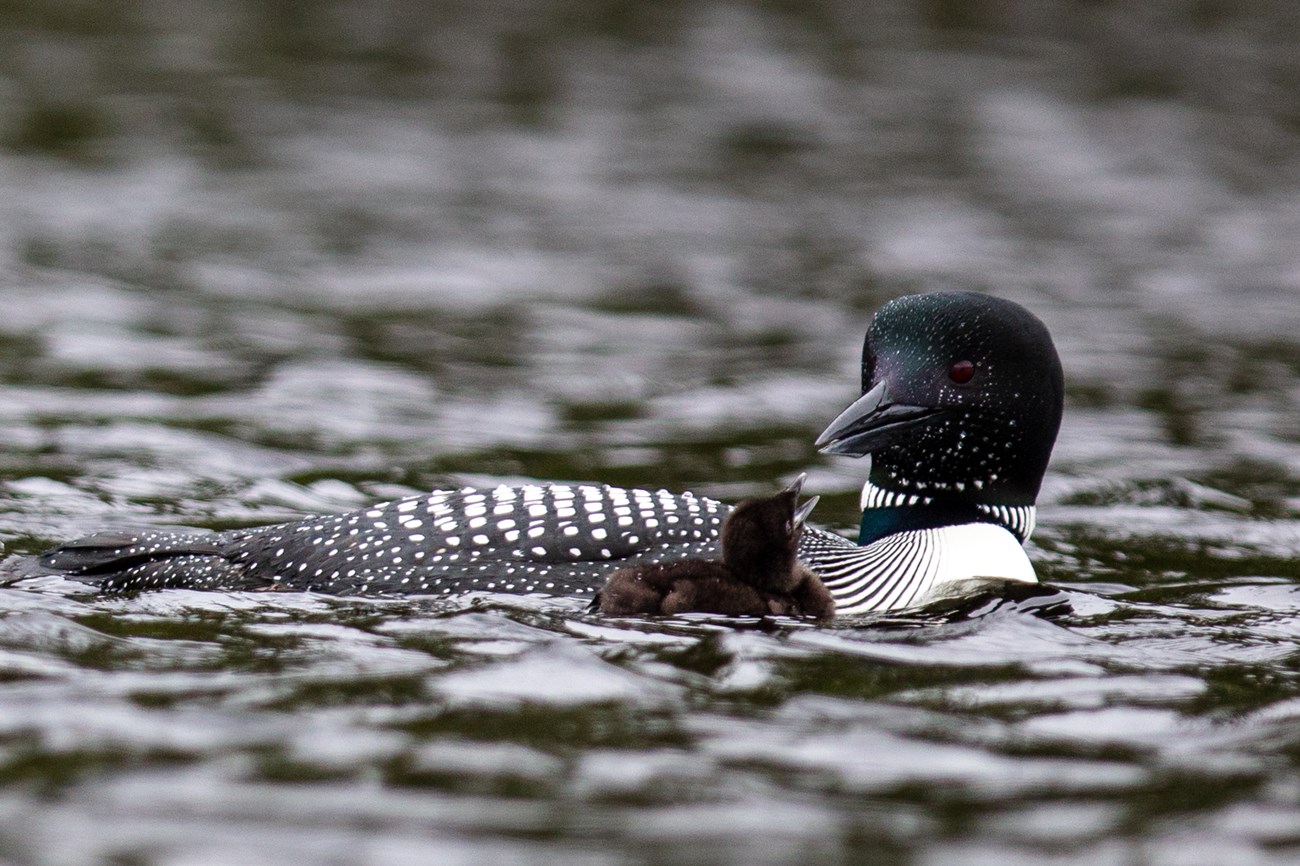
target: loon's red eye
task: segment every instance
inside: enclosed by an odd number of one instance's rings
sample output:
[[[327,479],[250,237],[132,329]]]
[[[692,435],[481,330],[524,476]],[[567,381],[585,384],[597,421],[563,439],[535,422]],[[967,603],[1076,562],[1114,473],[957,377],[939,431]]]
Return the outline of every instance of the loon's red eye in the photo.
[[[973,362],[964,360],[954,363],[949,370],[949,377],[954,383],[961,384],[969,383],[975,374],[975,365]]]

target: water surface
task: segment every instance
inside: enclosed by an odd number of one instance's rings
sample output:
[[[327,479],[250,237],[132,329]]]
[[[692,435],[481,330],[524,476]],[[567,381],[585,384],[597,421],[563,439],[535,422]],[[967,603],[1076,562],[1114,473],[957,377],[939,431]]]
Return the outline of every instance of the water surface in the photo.
[[[652,622],[593,618],[578,600],[486,595],[444,600],[170,591],[113,599],[52,579],[0,590],[0,858],[18,864],[500,863],[1281,864],[1300,858],[1300,252],[1300,64],[1294,51],[1300,23],[1288,3],[1130,9],[1101,3],[526,4],[338,2],[311,7],[257,3],[10,4],[0,71],[0,543],[16,554],[109,525],[246,526],[341,510],[442,485],[585,479],[743,498],[807,469],[823,526],[851,530],[865,465],[815,454],[814,436],[857,393],[858,351],[871,310],[897,294],[939,288],[984,289],[1029,305],[1055,333],[1067,373],[1068,407],[1030,550],[1049,595],[976,601],[957,610],[840,621],[828,628],[697,617]]]

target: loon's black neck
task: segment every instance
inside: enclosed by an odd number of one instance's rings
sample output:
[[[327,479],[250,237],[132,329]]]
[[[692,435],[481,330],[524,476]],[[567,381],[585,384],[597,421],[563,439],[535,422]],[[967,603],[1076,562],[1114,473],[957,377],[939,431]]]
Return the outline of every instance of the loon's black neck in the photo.
[[[980,509],[970,501],[942,499],[932,501],[928,504],[870,507],[863,509],[858,544],[867,545],[887,536],[906,531],[929,529],[972,523],[987,523],[1003,525],[993,514]]]
[[[1033,500],[1008,503],[985,500],[967,493],[932,492],[929,496],[903,492],[870,482],[864,488],[862,500],[863,509],[860,526],[859,545],[867,545],[887,536],[904,531],[930,529],[973,523],[987,523],[999,526],[1009,531],[1023,544],[1028,538],[1036,521]]]

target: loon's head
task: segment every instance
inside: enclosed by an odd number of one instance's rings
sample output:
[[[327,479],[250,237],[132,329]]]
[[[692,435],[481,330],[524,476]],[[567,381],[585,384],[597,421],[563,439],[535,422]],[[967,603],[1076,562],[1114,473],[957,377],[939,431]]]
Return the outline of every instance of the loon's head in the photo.
[[[819,499],[815,496],[800,506],[797,499],[805,477],[801,475],[791,486],[774,495],[742,501],[729,514],[721,529],[721,547],[723,563],[739,578],[759,590],[777,593],[791,592],[800,580],[795,570],[798,543],[808,516]]]
[[[864,341],[862,374],[863,396],[846,409],[821,435],[816,443],[825,453],[872,457],[871,485],[903,494],[984,505],[1022,506],[1034,504],[1059,427],[1063,408],[1063,373],[1052,339],[1041,321],[1016,303],[972,292],[938,292],[900,297],[887,303],[875,314]]]

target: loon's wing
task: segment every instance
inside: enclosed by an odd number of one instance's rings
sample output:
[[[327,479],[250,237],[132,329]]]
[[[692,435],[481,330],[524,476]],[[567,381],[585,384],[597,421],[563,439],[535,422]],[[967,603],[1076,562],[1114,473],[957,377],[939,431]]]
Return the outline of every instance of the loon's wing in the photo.
[[[202,589],[287,589],[335,593],[456,593],[475,590],[585,594],[594,592],[613,569],[628,565],[717,556],[717,533],[730,506],[696,495],[592,485],[547,484],[487,489],[465,488],[419,495],[344,514],[323,516],[286,524],[216,533],[193,530],[154,530],[99,533],[61,545],[33,559],[38,573],[59,573],[115,591],[179,587]]]
[[[337,593],[453,593],[479,589],[560,594],[593,592],[613,569],[630,564],[716,556],[717,533],[730,506],[695,495],[595,485],[547,484],[434,492],[378,505],[373,508],[244,533],[228,554],[251,575],[261,576],[281,587]]]

